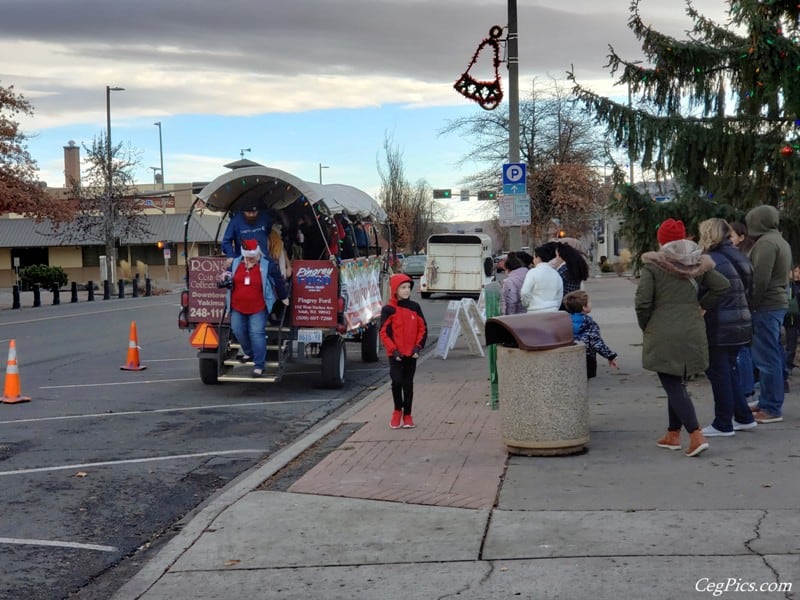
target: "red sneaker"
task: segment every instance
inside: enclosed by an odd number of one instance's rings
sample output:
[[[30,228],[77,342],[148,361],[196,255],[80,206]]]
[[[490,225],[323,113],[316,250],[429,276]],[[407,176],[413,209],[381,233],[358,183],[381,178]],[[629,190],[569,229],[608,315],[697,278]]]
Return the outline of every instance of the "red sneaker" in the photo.
[[[402,427],[405,428],[414,428],[415,426],[412,416],[409,414],[405,415],[404,414],[402,418],[403,422]]]
[[[399,410],[394,410],[390,422],[390,428],[395,429],[400,428],[401,422],[402,412]]]

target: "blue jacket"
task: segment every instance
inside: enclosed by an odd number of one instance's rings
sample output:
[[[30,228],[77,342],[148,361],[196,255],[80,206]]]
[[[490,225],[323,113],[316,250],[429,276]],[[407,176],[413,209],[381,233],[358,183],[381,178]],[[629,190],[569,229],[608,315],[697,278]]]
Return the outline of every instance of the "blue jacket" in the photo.
[[[593,356],[599,354],[608,360],[613,360],[618,356],[606,344],[602,338],[597,323],[588,315],[581,313],[570,313],[573,326],[573,336],[575,341],[581,342],[585,345],[587,356]]]
[[[726,240],[706,253],[715,261],[717,271],[726,277],[731,284],[718,303],[706,310],[705,317],[706,331],[709,346],[735,346],[748,344],[752,337],[752,326],[751,313],[748,303],[748,293],[752,286],[753,274],[752,264],[745,254],[735,248],[730,241]],[[706,291],[701,288],[700,295]]]
[[[266,255],[269,250],[269,236],[272,226],[272,220],[264,209],[258,211],[257,219],[254,224],[249,223],[241,212],[235,213],[228,224],[222,240],[222,252],[229,258],[239,257],[241,252],[241,240],[255,239],[261,249],[262,253]]]
[[[273,306],[278,299],[282,300],[288,297],[288,292],[286,284],[280,272],[278,265],[272,260],[262,256],[259,265],[263,289],[263,293],[267,311],[271,311]],[[239,257],[234,259],[231,268],[231,272],[235,273],[243,259]],[[226,302],[230,308],[231,294],[232,290],[228,289]]]

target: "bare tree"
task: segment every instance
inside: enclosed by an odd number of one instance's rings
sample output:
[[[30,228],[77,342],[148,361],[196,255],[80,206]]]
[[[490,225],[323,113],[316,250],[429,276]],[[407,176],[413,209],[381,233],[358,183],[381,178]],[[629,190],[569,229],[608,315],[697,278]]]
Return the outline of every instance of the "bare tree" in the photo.
[[[33,108],[24,97],[15,93],[13,86],[9,87],[0,86],[0,214],[12,212],[39,219],[48,218],[57,221],[68,219],[71,215],[73,207],[69,202],[60,200],[55,201],[36,180],[37,165],[28,152],[25,145],[26,137],[19,131],[19,125],[14,119],[16,115],[33,115]]]
[[[420,180],[412,186],[406,178],[402,152],[393,142],[392,138],[388,133],[384,139],[385,168],[381,166],[380,159],[377,167],[382,182],[379,199],[393,226],[395,243],[398,247],[416,252],[423,248],[428,236],[434,232],[437,220],[443,220],[444,209],[433,201],[431,188],[425,180]]]
[[[540,86],[534,79],[529,99],[520,103],[520,158],[528,167],[528,192],[532,202],[532,225],[527,234],[536,238],[546,236],[554,218],[569,226],[571,235],[580,235],[591,226],[589,217],[597,212],[601,180],[591,166],[602,162],[603,145],[601,132],[566,89],[557,80],[551,80],[549,87]],[[465,184],[478,189],[499,189],[502,164],[508,160],[509,121],[507,111],[496,110],[489,113],[484,111],[449,122],[441,133],[458,133],[472,146],[472,150],[460,160],[460,165],[470,161],[487,166],[465,179]]]
[[[123,149],[122,144],[112,145],[110,169],[105,135],[94,137],[91,147],[83,145],[86,154],[84,176],[72,187],[72,195],[77,205],[77,215],[69,222],[63,223],[56,234],[63,242],[82,241],[87,239],[102,241],[105,247],[107,281],[112,282],[112,261],[116,262],[116,246],[121,238],[140,238],[152,233],[142,212],[133,181],[133,171],[137,164],[135,153],[129,149]]]

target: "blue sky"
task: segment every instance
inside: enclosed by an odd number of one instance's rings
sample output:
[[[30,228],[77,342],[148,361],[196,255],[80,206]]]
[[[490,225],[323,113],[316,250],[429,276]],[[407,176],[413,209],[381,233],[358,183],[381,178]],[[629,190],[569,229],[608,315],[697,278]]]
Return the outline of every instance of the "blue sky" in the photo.
[[[352,184],[374,195],[381,185],[375,161],[383,158],[383,141],[387,132],[404,155],[405,173],[410,182],[423,178],[433,187],[457,188],[470,169],[456,166],[469,149],[466,139],[438,134],[448,121],[481,110],[451,89],[491,26],[506,24],[507,0],[266,0],[257,4],[246,0],[174,2],[167,0],[70,0],[0,0],[0,85],[14,87],[34,104],[34,117],[19,121],[30,138],[28,148],[40,167],[40,178],[55,187],[63,184],[63,147],[70,140],[87,145],[106,130],[106,85],[126,88],[111,94],[112,141],[128,144],[140,154],[139,182],[152,182],[152,167],[159,166],[158,121],[162,123],[164,166],[166,183],[210,180],[224,172],[223,164],[238,159],[242,148],[252,148],[245,157],[317,182],[320,162],[330,167],[322,171],[324,182]],[[520,82],[523,97],[533,78],[561,78],[572,64],[581,83],[605,94],[619,94],[604,67],[609,44],[633,61],[642,56],[627,25],[629,0],[517,0],[519,18]],[[680,2],[641,0],[640,13],[658,29],[680,37],[689,24]],[[480,219],[485,203],[452,201],[451,218]],[[708,16],[723,21],[727,4],[721,0],[694,0],[695,7]],[[488,56],[482,54],[475,76],[490,79]],[[507,92],[506,71],[501,65],[502,88]]]

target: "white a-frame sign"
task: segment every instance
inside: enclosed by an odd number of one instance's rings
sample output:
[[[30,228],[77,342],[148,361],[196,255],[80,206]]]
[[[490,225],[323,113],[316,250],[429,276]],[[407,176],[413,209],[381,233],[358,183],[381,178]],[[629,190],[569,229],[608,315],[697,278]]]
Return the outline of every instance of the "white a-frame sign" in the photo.
[[[449,352],[455,345],[458,338],[462,333],[466,339],[470,352],[477,355],[485,356],[483,345],[478,336],[483,326],[483,320],[473,299],[462,299],[461,301],[451,300],[448,305],[434,355],[446,359]]]

